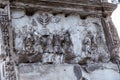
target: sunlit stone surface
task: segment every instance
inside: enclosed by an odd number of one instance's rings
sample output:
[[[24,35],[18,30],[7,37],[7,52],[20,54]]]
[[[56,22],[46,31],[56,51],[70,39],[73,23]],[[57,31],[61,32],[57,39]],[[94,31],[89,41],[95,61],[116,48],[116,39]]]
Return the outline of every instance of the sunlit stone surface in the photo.
[[[42,65],[38,63],[39,64],[23,64],[19,65],[19,76],[20,80],[80,80],[82,76],[81,69],[79,65],[70,65],[66,64],[62,65],[49,65],[51,64],[47,65]]]

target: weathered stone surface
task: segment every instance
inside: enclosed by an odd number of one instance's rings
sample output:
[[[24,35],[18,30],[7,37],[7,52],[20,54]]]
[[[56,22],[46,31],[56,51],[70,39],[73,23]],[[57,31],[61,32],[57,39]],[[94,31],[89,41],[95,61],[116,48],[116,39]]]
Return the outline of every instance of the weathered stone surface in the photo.
[[[97,70],[93,72],[90,74],[91,78],[91,80],[120,80],[120,74],[117,72],[113,70],[107,69],[103,70]]]
[[[80,80],[82,77],[81,67],[78,65],[73,65],[71,64],[72,65],[65,64],[55,65],[47,64],[49,65],[45,64],[47,65],[42,65],[38,63],[39,64],[34,64],[34,63],[32,64],[22,64],[18,66],[19,72],[19,79],[22,80]]]
[[[35,1],[31,0],[33,1],[29,0],[17,0],[14,2],[13,0],[11,7],[12,8],[24,9],[30,12],[31,14],[31,8],[34,14],[34,11],[39,11],[39,10],[41,11],[53,13],[64,13],[69,14],[74,13],[72,14],[76,13],[80,14],[82,16],[92,15],[96,16],[96,14],[103,16],[100,14],[104,13],[104,15],[110,15],[112,12],[117,6],[115,4],[107,3],[105,3],[109,1],[95,0],[86,0],[88,1],[82,0],[73,0],[75,1],[71,0],[41,0],[37,1],[33,0]],[[102,7],[104,7],[105,11],[103,13],[102,11]]]
[[[87,65],[86,68],[87,72],[89,72],[89,73],[99,69],[111,69],[117,72],[119,72],[119,68],[118,65],[111,62],[107,63],[92,63]]]
[[[18,0],[0,0],[0,42],[0,79],[3,80],[82,80],[120,80],[120,40],[117,33],[116,29],[111,21],[110,16],[113,11],[117,6],[112,0],[72,0]],[[118,0],[113,0],[116,1]]]
[[[15,50],[16,56],[17,56],[15,61],[19,63],[36,62],[40,62],[45,63],[49,62],[56,63],[77,63],[84,62],[82,61],[87,58],[91,59],[87,61],[93,62],[91,61],[100,62],[98,61],[104,62],[108,61],[110,58],[110,54],[108,53],[108,49],[105,40],[105,38],[102,26],[101,27],[100,19],[98,18],[89,17],[84,21],[78,17],[80,16],[78,15],[70,15],[67,17],[66,18],[64,14],[56,15],[55,17],[54,15],[47,13],[43,13],[37,12],[32,16],[30,16],[30,17],[26,15],[21,18],[17,19],[15,18],[12,19],[12,25],[14,29],[14,34],[15,34],[14,38]],[[16,17],[21,15],[20,13],[24,14],[24,10],[19,13],[16,11],[14,11],[12,15],[12,16]],[[32,21],[33,19],[36,21],[37,25],[38,26],[34,26],[32,25]],[[80,60],[75,61],[79,56]],[[36,58],[37,60],[33,59]],[[24,60],[22,58],[23,56]],[[39,17],[39,21],[38,19]]]

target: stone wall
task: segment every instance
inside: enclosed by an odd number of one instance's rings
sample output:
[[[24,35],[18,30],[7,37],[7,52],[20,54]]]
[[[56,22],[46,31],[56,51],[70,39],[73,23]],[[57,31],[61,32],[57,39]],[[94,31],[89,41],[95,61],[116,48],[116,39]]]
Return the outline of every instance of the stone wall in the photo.
[[[67,0],[56,1],[52,0],[50,1],[46,0],[34,1],[31,2],[27,0],[21,1],[23,0],[12,0],[10,1],[5,1],[1,2],[0,7],[0,37],[1,42],[0,43],[1,48],[0,49],[1,53],[0,54],[0,79],[3,80],[120,80],[120,41],[116,29],[113,24],[111,20],[110,15],[115,8],[116,8],[116,4],[109,3],[98,1],[97,2],[93,1],[85,1],[81,0],[81,1],[77,0],[73,1],[71,0],[67,1]]]
[[[99,18],[88,17],[88,18],[84,20],[80,19],[79,15],[70,15],[66,17],[65,16],[64,14],[59,14],[55,16],[54,16],[51,14],[47,13],[43,13],[37,12],[32,16],[26,16],[24,12],[25,11],[16,11],[12,13],[13,18],[12,20],[12,24],[14,31],[15,36],[14,37],[15,50],[17,55],[23,54],[23,57],[25,52],[27,52],[29,53],[25,55],[31,59],[27,61],[29,61],[32,59],[29,57],[32,57],[36,55],[40,55],[42,56],[38,56],[43,58],[42,62],[46,62],[47,57],[49,58],[50,56],[54,58],[54,54],[60,56],[61,56],[61,63],[63,63],[66,61],[67,57],[68,56],[72,58],[74,58],[67,62],[73,63],[71,62],[73,61],[74,63],[74,59],[79,58],[81,60],[87,57],[98,55],[98,54],[104,57],[105,57],[106,60],[105,61],[109,60],[109,55],[105,40],[105,38],[102,26]],[[96,56],[97,57],[96,60],[94,56],[94,59],[97,63],[98,61],[98,57]],[[49,61],[52,62],[57,62],[57,60],[55,60],[51,61],[52,59]],[[28,40],[30,41],[28,44]],[[66,59],[65,57],[62,56],[66,56]],[[79,61],[80,60],[76,61],[79,62]],[[40,61],[42,60],[37,60]]]

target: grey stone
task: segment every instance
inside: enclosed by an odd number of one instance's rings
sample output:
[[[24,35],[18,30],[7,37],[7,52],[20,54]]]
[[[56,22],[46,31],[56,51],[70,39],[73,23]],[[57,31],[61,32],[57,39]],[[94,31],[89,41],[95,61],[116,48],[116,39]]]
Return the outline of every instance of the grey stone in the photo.
[[[80,80],[82,78],[82,74],[81,69],[79,65],[65,64],[55,65],[51,65],[49,64],[43,65],[39,63],[35,64],[34,63],[30,64],[22,64],[18,66],[19,72],[19,74],[20,80]]]
[[[93,80],[120,80],[119,76],[120,68],[120,40],[118,36],[117,31],[112,22],[110,16],[117,6],[115,3],[117,3],[117,0],[77,0],[0,0],[0,79],[3,80],[78,80],[82,79]],[[105,75],[102,77],[100,76]]]

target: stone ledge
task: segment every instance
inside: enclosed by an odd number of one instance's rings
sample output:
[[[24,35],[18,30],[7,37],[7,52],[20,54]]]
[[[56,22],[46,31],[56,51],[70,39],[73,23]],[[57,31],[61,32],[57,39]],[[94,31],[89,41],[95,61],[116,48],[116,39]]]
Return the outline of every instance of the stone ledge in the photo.
[[[18,77],[19,75],[19,80],[80,80],[82,77],[81,67],[79,65],[75,64],[53,64],[55,65],[51,64],[48,64],[44,65],[37,63],[32,63],[30,64],[20,64],[17,68],[17,70],[19,74]]]
[[[100,3],[101,2],[97,2],[91,1],[93,2],[88,3],[88,1],[82,1],[82,0],[77,2],[76,0],[74,1],[69,0],[69,1],[64,0],[60,1],[56,0],[58,1],[52,0],[51,1],[45,0],[38,0],[38,2],[36,1],[31,1],[33,2],[27,1],[21,1],[21,0],[17,2],[12,2],[11,4],[11,8],[20,9],[24,9],[28,8],[31,9],[31,7],[33,11],[33,9],[38,10],[39,10],[47,12],[51,12],[56,13],[54,12],[58,13],[56,12],[69,13],[76,13],[88,15],[91,14],[102,14],[102,9],[104,9],[106,14],[111,14],[113,11],[114,10],[116,9],[117,5],[109,3],[104,2]]]

